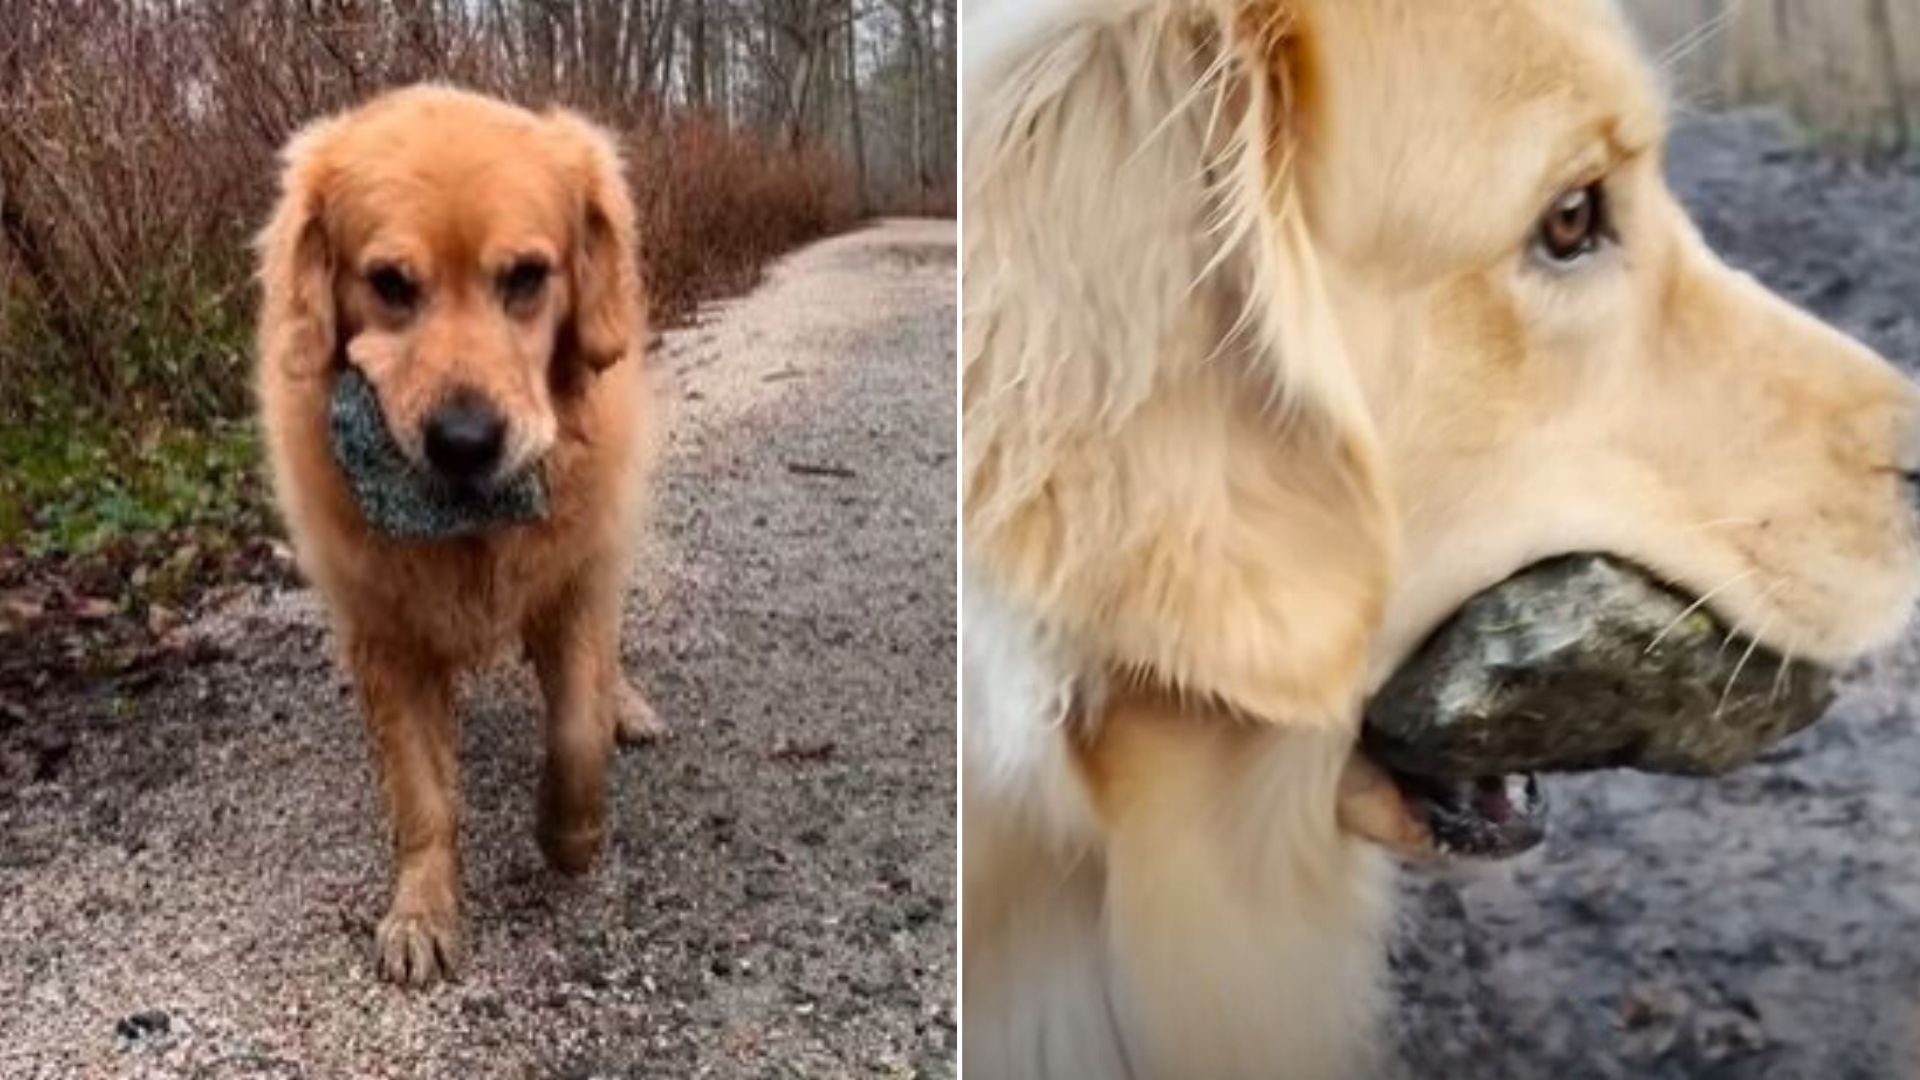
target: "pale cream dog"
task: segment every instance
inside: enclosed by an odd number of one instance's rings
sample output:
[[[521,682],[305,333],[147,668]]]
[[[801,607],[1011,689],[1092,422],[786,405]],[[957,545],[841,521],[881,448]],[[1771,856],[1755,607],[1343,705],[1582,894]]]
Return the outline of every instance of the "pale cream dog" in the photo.
[[[1661,179],[1662,102],[1616,11],[1596,0],[985,0],[968,5],[964,193],[964,1061],[968,1077],[1343,1077],[1363,1074],[1379,1008],[1390,877],[1378,840],[1417,849],[1421,831],[1352,749],[1362,702],[1429,629],[1474,593],[1552,554],[1600,550],[1638,563],[1706,599],[1715,615],[1794,657],[1832,663],[1883,642],[1903,624],[1920,580],[1912,491],[1917,393],[1887,363],[1714,259]]]

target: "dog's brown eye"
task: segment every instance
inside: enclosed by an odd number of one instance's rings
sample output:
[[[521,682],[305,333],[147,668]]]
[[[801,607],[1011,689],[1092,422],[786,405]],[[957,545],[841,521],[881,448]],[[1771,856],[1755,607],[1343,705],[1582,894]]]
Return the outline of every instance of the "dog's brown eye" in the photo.
[[[397,267],[389,265],[379,265],[367,272],[366,279],[369,286],[383,303],[394,308],[412,308],[419,299],[418,286]]]
[[[1557,198],[1542,217],[1538,225],[1536,242],[1541,254],[1551,262],[1565,264],[1574,262],[1595,250],[1603,238],[1606,227],[1602,187],[1596,183],[1565,192]]]
[[[504,298],[510,303],[521,303],[536,297],[543,288],[550,274],[550,267],[543,261],[536,259],[523,259],[514,263],[501,277],[500,286]]]

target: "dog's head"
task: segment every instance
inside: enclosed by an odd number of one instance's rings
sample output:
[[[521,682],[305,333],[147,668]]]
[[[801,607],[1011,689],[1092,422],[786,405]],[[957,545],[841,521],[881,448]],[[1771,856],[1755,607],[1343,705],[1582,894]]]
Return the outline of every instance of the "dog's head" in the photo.
[[[262,239],[266,322],[284,337],[267,348],[292,378],[322,379],[345,363],[360,369],[375,388],[387,426],[413,465],[474,489],[495,486],[541,459],[554,442],[566,401],[594,375],[638,347],[643,320],[635,257],[635,215],[612,140],[595,126],[564,110],[538,115],[476,94],[425,86],[390,93],[347,115],[317,122],[296,136],[287,150],[282,196]]]
[[[1884,641],[1904,622],[1920,581],[1914,530],[1916,391],[1883,360],[1717,261],[1662,181],[1663,110],[1653,80],[1614,9],[1598,0],[1163,0],[1099,5],[1049,2],[971,26],[967,150],[966,511],[969,570],[1026,603],[1078,671],[1128,671],[1274,722],[1351,729],[1360,699],[1466,598],[1541,558],[1574,551],[1611,552],[1705,599],[1715,615],[1785,653],[1832,662]]]
[[[1323,4],[1289,30],[1297,53],[1317,48],[1342,59],[1293,102],[1297,153],[1291,175],[1384,459],[1394,515],[1405,553],[1374,653],[1387,666],[1467,594],[1543,556],[1584,549],[1621,554],[1704,596],[1716,613],[1786,651],[1836,661],[1885,640],[1905,621],[1920,575],[1914,538],[1915,389],[1886,362],[1721,264],[1705,247],[1662,179],[1663,112],[1652,79],[1610,6],[1598,2]]]

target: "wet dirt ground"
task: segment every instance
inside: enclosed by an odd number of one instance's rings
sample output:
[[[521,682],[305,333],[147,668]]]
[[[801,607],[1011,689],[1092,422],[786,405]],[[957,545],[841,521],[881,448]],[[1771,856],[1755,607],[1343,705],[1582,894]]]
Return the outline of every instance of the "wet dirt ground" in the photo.
[[[613,847],[596,874],[573,884],[544,870],[530,830],[538,716],[530,676],[509,667],[472,681],[463,697],[464,845],[469,963],[460,983],[420,994],[380,984],[370,965],[372,927],[384,910],[388,859],[371,765],[345,682],[330,664],[324,618],[309,592],[253,592],[193,625],[190,659],[127,678],[68,685],[0,709],[0,1078],[27,1080],[105,1077],[275,1078],[948,1077],[954,1050],[954,223],[896,220],[828,241],[790,257],[752,295],[706,309],[697,325],[669,332],[656,360],[669,374],[673,420],[650,542],[626,609],[625,661],[675,733],[665,744],[626,751],[615,766]]]
[[[1405,876],[1406,916],[1395,954],[1404,1073],[1409,1077],[1478,1080],[1603,1077],[1846,1080],[1920,1075],[1920,634],[1914,632],[1852,671],[1830,716],[1753,767],[1713,781],[1612,774],[1547,779],[1553,829],[1543,848],[1506,864],[1419,869]],[[1668,173],[1708,239],[1726,258],[1914,372],[1920,365],[1920,165],[1869,164],[1808,150],[1776,113],[1741,111],[1684,119],[1672,140]]]

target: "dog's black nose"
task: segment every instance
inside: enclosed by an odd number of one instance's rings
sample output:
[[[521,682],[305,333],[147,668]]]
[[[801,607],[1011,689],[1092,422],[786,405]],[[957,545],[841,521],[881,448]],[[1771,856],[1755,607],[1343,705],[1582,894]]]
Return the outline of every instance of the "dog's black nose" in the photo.
[[[464,483],[472,483],[486,478],[500,462],[505,439],[506,424],[494,407],[479,394],[465,389],[452,394],[428,416],[424,426],[424,451],[431,465],[448,480]]]

